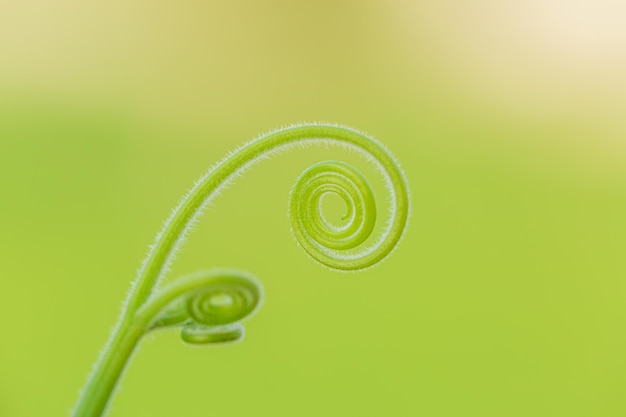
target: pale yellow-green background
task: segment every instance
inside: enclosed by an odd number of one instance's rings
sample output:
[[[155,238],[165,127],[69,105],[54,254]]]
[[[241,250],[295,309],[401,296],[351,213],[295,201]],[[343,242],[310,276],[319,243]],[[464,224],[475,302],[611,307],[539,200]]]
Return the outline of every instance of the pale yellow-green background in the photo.
[[[25,0],[0,2],[0,395],[0,417],[66,416],[115,320],[140,260],[171,207],[201,173],[239,144],[270,128],[301,121],[324,120],[352,125],[379,138],[398,156],[410,180],[414,205],[410,227],[401,247],[380,267],[355,275],[341,275],[321,268],[306,257],[290,235],[286,215],[287,195],[294,178],[310,163],[329,157],[361,162],[339,150],[294,151],[261,164],[225,193],[199,224],[175,266],[173,275],[216,266],[245,268],[260,277],[266,289],[266,304],[247,324],[247,338],[239,345],[202,349],[185,347],[173,331],[160,334],[142,345],[113,404],[111,416],[239,416],[617,417],[626,415],[626,54],[626,5],[606,0],[416,1],[177,1],[117,0],[102,2]]]

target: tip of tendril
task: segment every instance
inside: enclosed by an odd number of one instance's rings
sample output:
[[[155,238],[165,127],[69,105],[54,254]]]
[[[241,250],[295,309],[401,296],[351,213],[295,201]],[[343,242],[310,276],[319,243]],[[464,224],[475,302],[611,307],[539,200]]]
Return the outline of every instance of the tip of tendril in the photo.
[[[227,343],[239,341],[243,338],[245,332],[243,326],[239,324],[235,324],[223,326],[208,326],[196,323],[189,323],[182,328],[181,337],[185,343],[193,345],[210,345]]]

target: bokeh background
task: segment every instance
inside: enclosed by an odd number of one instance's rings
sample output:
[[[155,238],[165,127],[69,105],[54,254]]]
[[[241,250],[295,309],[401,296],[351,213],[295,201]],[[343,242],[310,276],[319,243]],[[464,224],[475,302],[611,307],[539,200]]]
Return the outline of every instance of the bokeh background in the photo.
[[[144,341],[114,401],[111,416],[408,416],[609,417],[626,415],[626,259],[626,4],[609,0],[399,1],[177,1],[114,0],[103,2],[25,0],[0,2],[0,318],[0,417],[67,416],[117,316],[131,279],[164,218],[196,178],[234,147],[264,131],[294,122],[320,120],[352,125],[377,137],[398,156],[411,182],[414,209],[406,239],[387,262],[362,274],[342,275],[321,268],[305,256],[290,235],[286,214],[288,190],[300,171],[313,162],[330,157],[361,163],[356,157],[338,150],[297,150],[262,163],[221,196],[194,231],[171,276],[209,267],[236,267],[253,272],[265,283],[266,303],[248,323],[246,340],[236,345],[204,349],[185,347],[173,331]]]

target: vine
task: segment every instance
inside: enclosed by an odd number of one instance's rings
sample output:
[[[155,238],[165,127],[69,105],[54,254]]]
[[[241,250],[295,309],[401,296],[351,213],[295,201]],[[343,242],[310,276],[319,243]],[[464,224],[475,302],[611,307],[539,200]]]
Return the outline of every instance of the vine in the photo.
[[[226,187],[240,174],[260,160],[292,147],[312,143],[336,144],[357,151],[378,168],[391,195],[389,219],[380,236],[364,247],[374,230],[377,214],[375,199],[370,186],[362,174],[350,165],[336,161],[326,161],[314,165],[301,174],[291,192],[289,200],[289,217],[294,235],[306,253],[316,261],[332,269],[342,271],[358,271],[374,266],[388,256],[398,244],[406,228],[410,209],[409,193],[406,179],[398,163],[389,151],[374,139],[354,129],[331,124],[303,124],[276,130],[254,139],[233,152],[201,177],[176,207],[155,240],[137,275],[119,321],[92,372],[73,412],[73,417],[98,417],[104,415],[118,383],[142,337],[153,330],[169,327],[180,327],[183,341],[192,344],[211,344],[235,341],[243,338],[244,330],[241,322],[255,311],[262,301],[262,288],[254,277],[242,271],[226,269],[202,271],[180,278],[163,287],[159,286],[188,232],[203,210],[222,188]],[[329,194],[335,194],[343,200],[346,206],[345,224],[338,226],[329,223],[322,213],[322,198]]]

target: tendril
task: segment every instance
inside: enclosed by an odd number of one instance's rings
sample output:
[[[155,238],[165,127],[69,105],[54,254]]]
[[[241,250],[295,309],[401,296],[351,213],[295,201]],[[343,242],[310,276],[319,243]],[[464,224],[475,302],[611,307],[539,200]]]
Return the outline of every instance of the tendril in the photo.
[[[248,317],[260,306],[262,299],[261,286],[253,276],[237,270],[215,269],[217,270],[202,271],[176,280],[170,285],[165,287],[137,313],[136,320],[150,330],[167,327],[182,326],[181,338],[186,342],[194,344],[208,344],[242,339],[244,332],[241,321]]]
[[[310,256],[332,269],[353,271],[368,268],[378,263],[393,251],[405,231],[410,209],[408,187],[403,171],[390,152],[376,140],[356,130],[346,127],[327,124],[294,125],[265,134],[238,149],[204,175],[182,200],[168,220],[144,262],[137,278],[137,285],[129,297],[128,306],[130,310],[139,308],[143,302],[149,298],[162,278],[191,226],[218,191],[232,182],[235,177],[263,158],[292,147],[309,143],[334,144],[354,150],[373,163],[382,175],[391,198],[390,203],[389,218],[381,237],[372,245],[364,250],[351,253],[345,250],[354,248],[370,235],[376,216],[374,199],[367,183],[358,171],[346,164],[330,161],[313,167],[302,174],[291,196],[290,209],[293,229],[300,244]],[[311,204],[319,201],[318,197],[329,192],[333,192],[343,197],[355,218],[346,229],[335,230],[324,221],[318,210],[311,210]],[[324,179],[332,179],[327,185],[323,186]],[[309,203],[303,202],[301,197],[306,197]]]
[[[366,241],[373,231],[376,221],[376,205],[373,193],[368,182],[359,171],[343,162],[328,161],[314,165],[301,174],[290,194],[289,213],[293,231],[300,244],[309,255],[321,263],[331,268],[348,270],[361,269],[377,261],[372,259],[373,254],[383,258],[386,254],[376,254],[378,243],[355,254],[350,254],[350,250],[354,249]],[[345,203],[347,212],[343,218],[348,222],[340,227],[329,223],[322,213],[322,198],[329,194],[338,195]]]
[[[197,322],[202,324],[214,326],[227,324],[238,321],[252,313],[256,307],[260,300],[260,292],[258,287],[250,280],[232,276],[217,279],[208,287],[190,297],[187,302],[187,307],[190,317]]]
[[[241,147],[202,176],[175,209],[158,235],[139,271],[119,321],[99,359],[73,412],[74,417],[99,417],[105,413],[111,396],[137,345],[147,332],[166,327],[181,327],[181,339],[190,344],[211,344],[240,340],[244,334],[242,322],[258,308],[262,299],[261,287],[254,277],[237,270],[203,271],[177,280],[160,289],[159,285],[188,232],[203,210],[220,191],[256,162],[292,147],[308,144],[338,145],[356,151],[372,164],[382,176],[390,198],[388,219],[377,239],[372,239],[378,212],[373,192],[365,177],[356,169],[342,162],[328,161],[314,165],[301,174],[291,192],[288,211],[294,235],[307,254],[320,263],[332,269],[343,271],[357,271],[376,265],[392,252],[404,234],[410,211],[408,186],[403,171],[389,151],[374,139],[351,128],[326,124],[309,124],[292,126],[265,134]],[[344,224],[337,226],[328,221],[322,210],[322,200],[329,195],[337,195],[346,205]]]
[[[181,336],[182,340],[189,344],[198,345],[203,345],[214,344],[238,341],[242,339],[244,334],[244,328],[239,324],[235,324],[223,326],[206,326],[196,323],[189,323],[184,326],[181,332]]]

